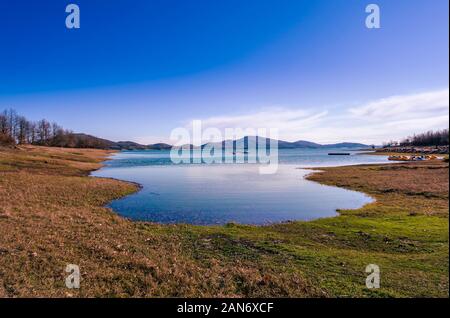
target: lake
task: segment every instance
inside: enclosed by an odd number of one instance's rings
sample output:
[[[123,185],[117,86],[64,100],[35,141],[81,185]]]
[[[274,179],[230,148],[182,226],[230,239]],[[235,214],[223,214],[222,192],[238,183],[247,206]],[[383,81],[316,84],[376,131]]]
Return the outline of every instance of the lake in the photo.
[[[120,215],[135,220],[165,223],[185,223],[201,225],[225,224],[231,222],[260,225],[295,220],[307,220],[335,216],[337,209],[355,209],[373,201],[370,197],[362,193],[316,183],[303,178],[312,171],[300,168],[363,164],[361,163],[384,163],[388,162],[385,156],[361,155],[354,151],[344,150],[351,156],[328,156],[328,152],[343,150],[323,149],[279,149],[279,166],[276,174],[259,174],[259,164],[182,164],[176,165],[171,162],[169,151],[150,150],[144,151],[124,151],[113,155],[103,168],[91,174],[95,176],[113,178],[140,183],[143,188],[137,193],[112,202],[108,205]]]

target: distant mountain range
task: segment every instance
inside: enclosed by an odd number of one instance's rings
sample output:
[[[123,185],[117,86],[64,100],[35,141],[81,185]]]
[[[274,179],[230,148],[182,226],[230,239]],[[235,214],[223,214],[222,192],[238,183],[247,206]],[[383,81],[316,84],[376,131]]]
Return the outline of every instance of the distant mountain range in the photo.
[[[306,148],[310,149],[329,148],[367,148],[371,146],[359,143],[351,143],[347,142],[332,144],[326,144],[324,145],[308,141],[301,140],[292,142],[278,140],[278,149],[295,149]],[[247,149],[249,144],[255,144],[257,141],[260,145],[265,142],[268,144],[272,140],[268,138],[258,137],[250,137],[248,136],[243,138],[233,141],[233,147],[239,146]],[[227,142],[225,141],[221,141],[222,146],[226,146]],[[229,140],[227,145],[231,145],[232,140]]]
[[[85,134],[72,134],[72,138],[76,140],[77,144],[81,144],[87,147],[120,150],[168,150],[172,148],[171,145],[164,143],[160,143],[145,145],[130,141],[122,141],[116,142],[108,140]],[[333,144],[324,144],[324,145],[312,142],[300,140],[299,141],[291,142],[278,140],[278,149],[296,149],[305,148],[309,149],[330,148],[369,148],[371,146],[360,143],[345,142]],[[233,147],[243,147],[243,149],[248,149],[248,145],[256,143],[257,138],[259,144],[265,141],[269,143],[270,139],[258,137],[246,137],[233,141]],[[230,141],[223,141],[215,144],[229,145]]]
[[[80,133],[69,134],[65,139],[68,139],[62,146],[84,148],[113,149],[111,150],[143,150],[152,149],[156,150],[171,149],[172,147],[171,145],[160,143],[148,145],[143,145],[135,142],[129,141],[122,141],[116,142],[105,139],[99,138],[91,135]]]

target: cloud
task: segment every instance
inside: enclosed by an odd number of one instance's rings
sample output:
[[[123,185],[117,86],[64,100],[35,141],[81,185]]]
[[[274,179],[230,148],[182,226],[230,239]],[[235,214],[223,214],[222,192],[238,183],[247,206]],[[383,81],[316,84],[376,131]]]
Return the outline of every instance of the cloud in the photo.
[[[260,111],[245,114],[226,116],[218,116],[201,119],[202,129],[213,128],[217,128],[225,136],[225,129],[242,129],[244,134],[252,135],[257,134],[285,140],[293,140],[300,136],[305,132],[311,131],[314,127],[318,127],[328,114],[328,111],[317,111],[301,109],[292,109],[280,107],[274,107],[270,108],[266,108]],[[271,129],[278,129],[278,136],[269,135]],[[185,127],[191,130],[192,125],[192,121]],[[259,128],[264,130],[258,132]]]
[[[303,129],[315,126],[329,113],[326,111],[318,112],[314,112],[310,110],[298,109],[288,109],[279,107],[262,110],[258,112],[247,114],[232,116],[220,116],[207,118],[202,120],[203,127],[213,127],[221,129],[230,128],[251,128],[255,129],[262,128],[275,128],[287,130],[288,129]]]
[[[356,124],[359,127],[351,128],[354,133],[359,132],[355,137],[361,140],[365,140],[378,144],[384,141],[393,140],[399,140],[413,134],[437,129],[448,128],[449,114],[449,88],[407,95],[401,95],[393,96],[372,101],[357,107],[350,108],[348,112],[349,117],[348,121]]]
[[[439,115],[448,114],[449,102],[449,92],[448,88],[443,90],[432,91],[418,94],[394,96],[373,101],[359,107],[351,108],[350,113],[357,117],[360,117],[372,120],[385,119],[392,120],[390,119],[420,118],[435,117],[438,113]]]
[[[392,96],[367,102],[361,105],[330,111],[311,108],[291,108],[279,107],[265,108],[258,111],[239,114],[199,118],[202,122],[202,128],[216,128],[223,132],[227,128],[257,129],[262,128],[277,128],[279,132],[279,138],[286,141],[307,140],[320,143],[351,142],[360,142],[368,144],[380,144],[385,141],[398,140],[416,133],[439,129],[448,128],[449,114],[449,88],[407,95]],[[192,129],[192,121],[189,121],[185,128]],[[141,140],[150,140],[147,136]]]

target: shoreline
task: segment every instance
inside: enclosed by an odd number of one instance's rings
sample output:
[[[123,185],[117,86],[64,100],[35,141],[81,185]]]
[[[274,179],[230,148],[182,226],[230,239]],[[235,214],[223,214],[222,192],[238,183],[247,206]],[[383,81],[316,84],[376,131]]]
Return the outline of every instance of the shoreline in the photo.
[[[364,155],[384,156],[415,156],[428,155],[427,153],[419,152],[388,152],[374,151],[372,152],[362,152],[359,154]],[[441,159],[443,159],[449,156],[449,154],[432,154]]]
[[[20,150],[0,151],[0,200],[5,203],[0,207],[0,229],[3,234],[0,243],[0,296],[7,297],[284,297],[419,297],[448,297],[448,163],[415,163],[325,168],[309,176],[313,181],[366,193],[377,200],[357,210],[343,210],[335,217],[258,226],[235,224],[216,226],[173,225],[131,221],[104,207],[110,201],[134,193],[137,186],[124,181],[87,176],[85,172],[98,168],[105,159],[106,151],[31,147]],[[367,290],[364,285],[365,267],[369,263],[380,265],[384,276],[380,290]],[[65,276],[64,267],[68,264],[79,264],[82,270],[82,289],[68,291],[64,285]]]
[[[114,201],[120,200],[126,197],[126,196],[113,200],[107,203],[104,207],[109,209],[117,215],[132,222],[148,224],[171,225],[177,225],[200,226],[209,227],[226,226],[230,223],[246,226],[245,225],[261,227],[277,225],[278,224],[284,224],[294,222],[312,222],[315,220],[327,218],[333,218],[340,215],[339,211],[344,210],[337,207],[335,211],[336,215],[325,217],[319,217],[307,220],[296,219],[281,221],[269,222],[262,224],[253,224],[234,222],[229,222],[222,224],[197,224],[178,222],[168,223],[140,220],[136,220],[123,216],[117,211],[108,206]],[[349,165],[326,166],[322,167],[299,167],[295,164],[288,164],[296,169],[305,170],[311,170],[311,172],[301,177],[303,179],[323,185],[328,185],[326,184],[309,179],[308,176],[311,176],[317,173],[322,173],[321,168],[332,168],[356,166],[361,166],[385,164],[396,164],[392,162],[388,162],[384,163],[361,163]],[[138,194],[144,187],[144,185],[133,181],[111,177],[92,176],[92,172],[98,171],[105,167],[104,162],[114,159],[109,158],[105,158],[101,167],[90,172],[88,177],[114,180],[127,183],[136,186],[136,191],[127,195],[128,196]],[[337,186],[333,186],[331,187],[341,188],[350,191],[354,191],[362,194],[370,198],[373,202],[366,203],[359,207],[351,210],[360,209],[369,204],[375,203],[376,199],[374,196],[367,193]],[[113,150],[112,153],[119,153],[119,150]]]

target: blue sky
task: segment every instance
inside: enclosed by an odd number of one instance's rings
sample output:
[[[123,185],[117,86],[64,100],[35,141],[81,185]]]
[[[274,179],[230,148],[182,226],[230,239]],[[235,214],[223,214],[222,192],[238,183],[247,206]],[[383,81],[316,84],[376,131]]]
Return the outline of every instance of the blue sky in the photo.
[[[429,129],[448,127],[448,31],[448,0],[397,0],[393,1],[329,0],[215,0],[134,0],[11,1],[0,1],[0,109],[12,107],[31,119],[47,118],[75,131],[84,132],[115,140],[132,140],[146,143],[168,141],[171,130],[180,126],[188,126],[193,119],[202,119],[206,127],[275,127],[280,129],[280,138],[288,140],[304,139],[319,142],[354,141],[376,143]],[[69,31],[65,26],[65,6],[70,3],[78,4],[81,11],[81,29]],[[381,10],[381,29],[367,29],[365,6],[370,3],[377,3]]]

